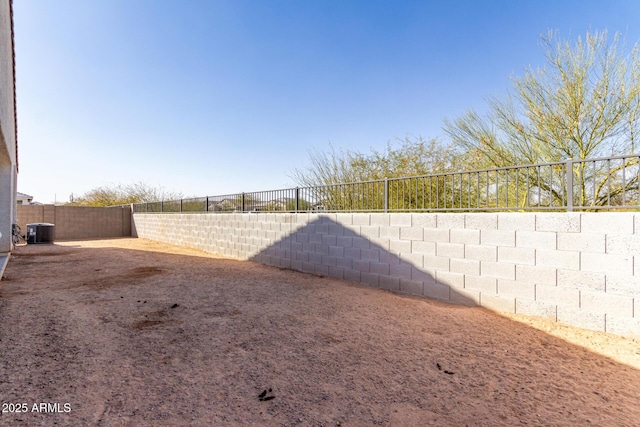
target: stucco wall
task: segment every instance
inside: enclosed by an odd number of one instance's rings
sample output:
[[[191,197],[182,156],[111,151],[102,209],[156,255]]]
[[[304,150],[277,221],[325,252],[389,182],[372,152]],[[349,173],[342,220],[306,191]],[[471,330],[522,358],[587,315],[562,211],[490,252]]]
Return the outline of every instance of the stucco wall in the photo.
[[[627,336],[640,336],[640,213],[522,213],[448,214],[133,214],[133,235],[241,259],[247,259],[300,271],[347,279],[398,292],[423,296],[449,302],[481,306],[498,311],[545,317],[565,324]]]
[[[5,255],[11,250],[11,229],[15,216],[15,208],[16,174],[16,138],[14,92],[13,45],[12,33],[11,10],[10,0],[0,0],[0,235],[0,256]],[[0,264],[0,277],[3,269]]]
[[[18,205],[18,223],[22,229],[23,234],[26,233],[26,224],[33,223],[53,223],[55,227],[55,240],[61,240],[119,237],[131,236],[131,207],[111,207],[107,208],[97,207],[89,207],[42,205]]]
[[[14,86],[13,49],[12,29],[10,0],[0,0],[0,125],[2,129],[5,141],[3,149],[7,151],[7,155],[14,164],[16,163],[15,152],[15,133]]]

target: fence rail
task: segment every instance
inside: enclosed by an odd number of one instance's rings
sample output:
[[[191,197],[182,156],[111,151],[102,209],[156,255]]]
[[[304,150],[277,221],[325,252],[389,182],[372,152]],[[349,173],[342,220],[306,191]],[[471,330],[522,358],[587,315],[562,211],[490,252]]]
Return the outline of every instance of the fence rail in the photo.
[[[586,211],[640,209],[640,154],[586,159],[569,159],[565,161],[479,170],[327,185],[243,193],[147,203],[133,204],[134,213],[207,212],[300,212],[315,211],[352,212],[365,211],[369,212],[502,211]]]

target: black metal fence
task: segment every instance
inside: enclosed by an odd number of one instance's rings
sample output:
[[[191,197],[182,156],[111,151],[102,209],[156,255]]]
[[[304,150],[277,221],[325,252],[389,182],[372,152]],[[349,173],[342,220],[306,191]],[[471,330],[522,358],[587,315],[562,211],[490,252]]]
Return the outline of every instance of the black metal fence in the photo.
[[[404,212],[507,211],[582,211],[640,209],[640,154],[574,160],[452,173],[417,176],[309,187],[302,187],[147,203],[133,204],[134,213],[207,212],[287,212],[329,211],[336,212]]]

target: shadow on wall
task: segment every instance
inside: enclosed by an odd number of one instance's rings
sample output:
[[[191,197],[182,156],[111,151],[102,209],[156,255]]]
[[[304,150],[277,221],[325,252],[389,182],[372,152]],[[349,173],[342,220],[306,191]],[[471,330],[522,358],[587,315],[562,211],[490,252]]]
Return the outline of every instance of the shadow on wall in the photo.
[[[438,257],[431,256],[428,247],[436,244],[431,242],[403,240],[393,240],[375,235],[367,236],[367,229],[377,229],[377,227],[361,227],[354,224],[353,229],[339,223],[327,216],[320,216],[316,219],[304,225],[248,259],[249,260],[283,268],[362,283],[394,292],[425,297],[447,302],[472,306],[478,305],[476,301],[457,290],[441,271],[436,272]],[[425,245],[424,255],[419,249],[410,245]]]

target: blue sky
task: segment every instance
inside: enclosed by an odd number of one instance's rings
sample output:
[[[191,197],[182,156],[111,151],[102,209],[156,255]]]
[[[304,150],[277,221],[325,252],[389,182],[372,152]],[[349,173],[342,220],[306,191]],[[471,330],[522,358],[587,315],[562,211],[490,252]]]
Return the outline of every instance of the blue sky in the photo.
[[[291,170],[309,165],[309,149],[360,150],[381,149],[390,141],[408,134],[443,138],[442,121],[460,116],[469,108],[484,112],[486,96],[505,94],[511,76],[523,75],[525,68],[545,65],[539,36],[551,29],[572,40],[592,29],[623,33],[628,47],[640,41],[640,0],[476,0],[419,1],[281,0],[177,1],[164,0],[14,0],[20,169],[18,189],[42,202],[65,201],[96,187],[141,182],[192,197],[292,187]]]

